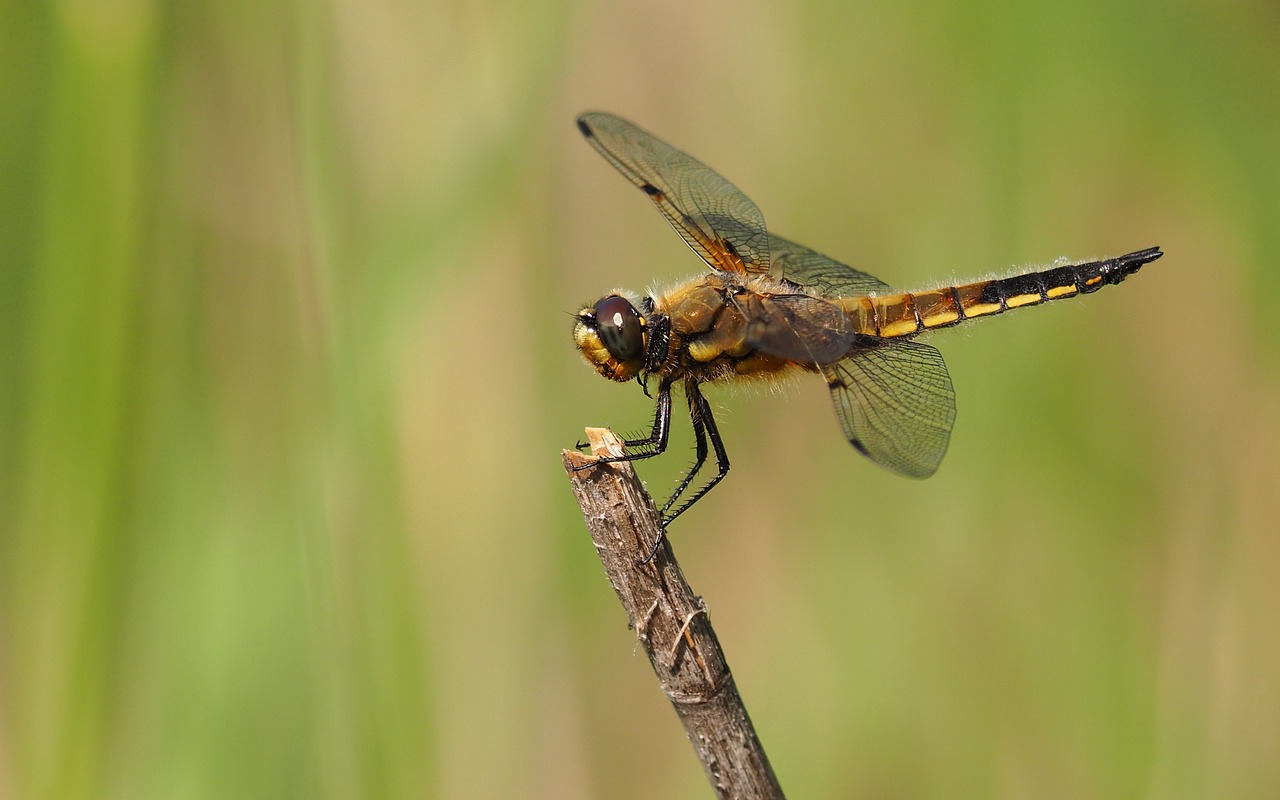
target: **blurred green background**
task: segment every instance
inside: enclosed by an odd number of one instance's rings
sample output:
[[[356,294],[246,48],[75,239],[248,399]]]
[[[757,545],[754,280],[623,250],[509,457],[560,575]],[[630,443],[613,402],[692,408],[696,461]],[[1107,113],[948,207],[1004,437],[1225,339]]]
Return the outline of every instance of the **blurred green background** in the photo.
[[[934,479],[912,483],[874,467],[843,442],[820,380],[781,393],[712,391],[735,472],[672,530],[677,552],[711,614],[780,782],[795,797],[1263,798],[1280,796],[1280,269],[1280,19],[1273,4],[1108,0],[1039,7],[1020,3],[766,3],[254,2],[9,2],[0,8],[0,796],[16,798],[706,798],[707,783],[603,576],[560,467],[560,454],[589,424],[641,430],[652,408],[636,387],[608,384],[578,359],[566,315],[611,288],[663,286],[702,268],[649,204],[580,139],[572,117],[592,107],[625,115],[723,172],[759,204],[772,228],[907,289],[1160,244],[1168,255],[1119,288],[932,337],[948,357],[960,408],[949,455]],[[680,419],[672,453],[639,469],[662,496],[691,455],[687,420]]]

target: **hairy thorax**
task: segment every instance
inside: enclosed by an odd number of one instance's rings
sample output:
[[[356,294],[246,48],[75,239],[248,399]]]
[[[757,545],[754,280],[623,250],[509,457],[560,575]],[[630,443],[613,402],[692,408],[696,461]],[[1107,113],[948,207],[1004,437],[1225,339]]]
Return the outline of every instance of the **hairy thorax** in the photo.
[[[726,279],[724,275],[713,273],[655,296],[655,308],[669,317],[671,342],[668,359],[662,371],[704,382],[746,378],[772,379],[797,369],[814,370],[813,366],[762,352],[750,344],[753,312],[761,299],[789,292],[781,283],[766,276],[754,276],[746,280]]]

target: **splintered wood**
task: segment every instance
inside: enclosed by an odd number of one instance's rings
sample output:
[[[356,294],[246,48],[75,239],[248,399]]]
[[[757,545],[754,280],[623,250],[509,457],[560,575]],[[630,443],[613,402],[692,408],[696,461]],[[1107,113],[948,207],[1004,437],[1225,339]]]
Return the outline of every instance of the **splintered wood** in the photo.
[[[588,428],[586,432],[592,456],[565,449],[562,458],[598,555],[663,689],[681,720],[710,781],[720,798],[780,798],[784,797],[740,698],[703,602],[689,587],[662,532],[658,511],[628,462],[592,466],[597,458],[623,454],[621,442],[608,429]],[[661,538],[659,548],[649,564],[639,563]]]

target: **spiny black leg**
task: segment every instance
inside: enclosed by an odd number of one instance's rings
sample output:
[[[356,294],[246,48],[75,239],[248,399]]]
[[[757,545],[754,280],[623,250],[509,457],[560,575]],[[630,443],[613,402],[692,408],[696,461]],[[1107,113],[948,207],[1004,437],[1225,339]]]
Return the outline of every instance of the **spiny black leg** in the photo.
[[[623,444],[627,448],[646,448],[654,450],[646,456],[642,455],[638,457],[646,457],[663,452],[667,445],[669,431],[671,411],[671,382],[663,381],[659,387],[657,401],[655,407],[655,417],[652,429],[648,437],[634,440],[624,440]]]
[[[623,440],[624,447],[629,450],[635,449],[640,452],[629,452],[619,457],[608,457],[601,459],[599,463],[610,463],[648,458],[664,452],[667,446],[670,426],[671,410],[671,381],[663,380],[659,387],[655,410],[654,422],[648,438]]]
[[[660,512],[662,519],[662,527],[659,536],[647,553],[638,563],[642,565],[652,561],[666,535],[666,524],[676,516],[666,517],[667,511],[681,496],[705,463],[708,451],[703,417],[699,412],[694,393],[688,393],[691,419],[696,441],[696,462],[686,473],[674,492],[664,504]]]
[[[723,479],[730,469],[730,463],[708,402],[693,383],[686,386],[690,399],[691,411],[696,429],[702,424],[715,452],[718,470],[717,474],[698,490],[669,516],[664,516],[663,524],[664,528],[701,498]],[[700,451],[699,467],[705,455],[705,446]]]
[[[644,439],[628,440],[623,441],[624,448],[629,449],[635,448],[637,452],[625,452],[620,456],[608,456],[574,467],[575,471],[585,470],[598,465],[639,460],[655,456],[664,452],[667,447],[670,427],[671,407],[671,382],[665,379],[659,386],[653,426],[650,435]]]
[[[661,510],[665,523],[667,511],[675,504],[705,463],[708,452],[705,430],[705,424],[698,410],[695,395],[689,393],[688,398],[690,409],[690,415],[696,443],[696,459],[694,464],[685,474],[674,492],[664,504]]]

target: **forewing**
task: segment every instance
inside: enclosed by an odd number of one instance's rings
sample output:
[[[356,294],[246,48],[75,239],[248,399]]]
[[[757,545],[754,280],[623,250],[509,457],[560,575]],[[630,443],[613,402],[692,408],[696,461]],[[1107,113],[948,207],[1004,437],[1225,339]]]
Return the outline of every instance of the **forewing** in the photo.
[[[913,341],[889,341],[823,368],[844,433],[853,446],[879,464],[907,477],[926,478],[936,471],[946,451],[955,416],[954,391],[941,353],[931,346]]]
[[[891,287],[871,275],[859,271],[796,243],[771,233],[769,239],[769,248],[772,258],[772,274],[809,289],[825,297],[849,297],[893,293]]]
[[[649,197],[681,236],[714,270],[754,274],[766,272],[770,265],[769,240],[763,216],[755,204],[726,179],[697,160],[621,118],[602,112],[591,112],[578,117],[578,128],[591,144],[614,166]]]

